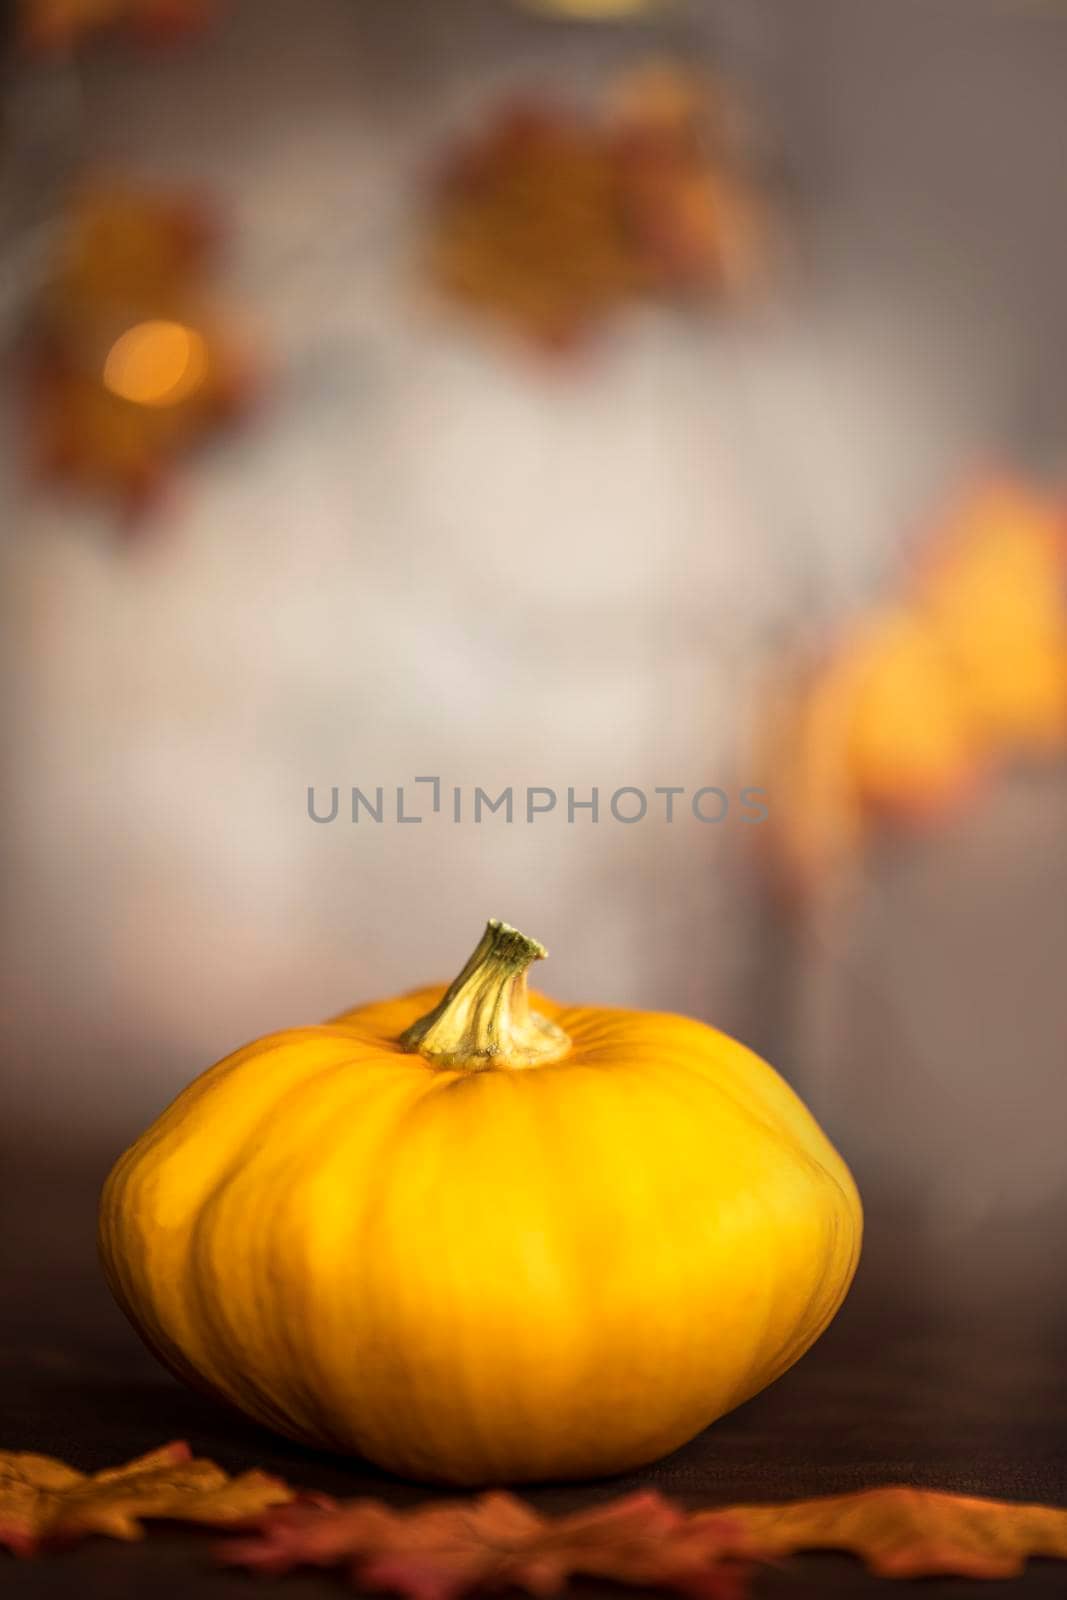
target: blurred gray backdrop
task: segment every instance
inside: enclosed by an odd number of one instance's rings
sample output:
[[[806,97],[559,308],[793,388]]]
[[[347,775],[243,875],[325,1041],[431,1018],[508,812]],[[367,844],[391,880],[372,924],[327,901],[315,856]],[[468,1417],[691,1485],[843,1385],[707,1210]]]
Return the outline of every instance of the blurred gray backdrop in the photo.
[[[741,824],[574,822],[397,825],[309,822],[306,788],[391,787],[427,773],[464,788],[719,785],[748,783],[744,738],[761,675],[783,640],[832,624],[877,593],[933,511],[978,466],[1004,458],[1049,475],[1061,466],[1067,380],[1067,9],[1019,0],[764,0],[694,6],[655,29],[565,28],[494,0],[237,0],[214,36],[164,59],[139,62],[120,49],[93,51],[72,90],[79,159],[215,192],[233,217],[221,288],[270,352],[272,394],[245,432],[198,455],[158,524],[124,549],[106,515],[25,490],[12,438],[0,498],[8,787],[1,848],[8,891],[1,953],[7,1134],[111,1149],[134,1134],[197,1070],[251,1035],[453,972],[490,914],[518,923],[552,947],[543,983],[561,997],[686,1010],[773,1047],[869,1183],[954,1228],[1041,1212],[1063,1201],[1066,859],[1063,773],[1003,781],[958,826],[876,856],[863,898],[802,946],[769,931]],[[774,303],[733,324],[639,311],[569,376],[541,366],[433,304],[417,275],[421,187],[445,136],[475,124],[511,86],[591,93],[621,66],[692,39],[748,86],[762,112],[792,240],[786,283]],[[25,256],[16,219],[5,245],[9,262]],[[4,303],[17,315],[17,273]]]

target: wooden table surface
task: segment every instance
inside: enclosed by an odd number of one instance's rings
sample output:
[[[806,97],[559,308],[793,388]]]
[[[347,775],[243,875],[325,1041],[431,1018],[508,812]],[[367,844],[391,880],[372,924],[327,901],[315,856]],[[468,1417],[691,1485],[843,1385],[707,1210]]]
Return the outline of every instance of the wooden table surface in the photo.
[[[539,1487],[528,1496],[544,1509],[569,1509],[649,1484],[692,1505],[778,1499],[902,1482],[969,1493],[1067,1504],[1067,1414],[1062,1229],[1029,1227],[995,1242],[977,1236],[941,1258],[919,1247],[907,1224],[874,1211],[863,1266],[847,1306],[818,1346],[783,1379],[663,1463],[609,1483]],[[6,1164],[3,1238],[0,1242],[0,1447],[54,1454],[83,1469],[99,1469],[180,1437],[233,1472],[259,1465],[296,1483],[347,1496],[371,1494],[397,1504],[411,1504],[436,1492],[389,1479],[364,1465],[303,1450],[229,1415],[179,1386],[156,1366],[111,1303],[95,1262],[95,1195],[106,1160],[50,1159],[31,1152]],[[130,1548],[97,1538],[65,1553],[0,1564],[4,1593],[25,1600],[93,1595],[251,1600],[253,1580],[212,1566],[211,1536],[158,1525],[148,1542]],[[896,1594],[844,1555],[800,1556],[758,1576],[755,1598]],[[992,1587],[965,1580],[930,1580],[921,1592],[934,1598],[1067,1595],[1067,1565],[1034,1561],[1024,1578]],[[333,1574],[300,1574],[269,1590],[284,1600],[324,1600],[345,1590]],[[987,1288],[961,1294],[958,1258],[967,1251],[989,1258]]]

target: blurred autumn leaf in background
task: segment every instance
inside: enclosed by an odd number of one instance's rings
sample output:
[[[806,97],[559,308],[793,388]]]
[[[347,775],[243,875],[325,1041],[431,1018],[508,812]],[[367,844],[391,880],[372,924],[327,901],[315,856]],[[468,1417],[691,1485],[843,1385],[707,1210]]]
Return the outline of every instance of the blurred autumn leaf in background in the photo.
[[[240,412],[250,397],[251,379],[246,359],[209,294],[208,275],[218,231],[198,201],[121,184],[87,187],[75,202],[45,285],[35,308],[27,348],[29,430],[32,462],[41,475],[117,494],[129,510],[138,510],[158,493],[172,462],[210,429]]]
[[[539,101],[506,104],[481,134],[463,144],[445,163],[429,249],[432,276],[450,297],[503,318],[533,342],[551,348],[571,348],[620,305],[639,298],[717,297],[746,288],[758,274],[763,238],[759,206],[749,184],[736,170],[712,86],[680,68],[656,65],[626,77],[597,116]]]
[[[788,798],[768,831],[772,866],[787,890],[805,893],[828,872],[853,860],[870,825],[879,818],[920,824],[950,813],[996,765],[1017,757],[1042,757],[1067,748],[1067,514],[1060,503],[1007,478],[981,484],[965,495],[932,539],[902,597],[857,619],[822,661],[778,692],[763,756],[769,775]]]
[[[22,33],[25,44],[32,50],[48,53],[69,51],[93,36],[115,30],[124,30],[146,44],[166,43],[198,31],[210,21],[215,9],[214,0],[22,0]]]
[[[1018,485],[1001,481],[966,499],[943,542],[935,545],[919,586],[920,602],[934,634],[941,639],[953,663],[967,721],[986,748],[1037,753],[1063,748],[1067,725],[1067,505],[1047,502]]]

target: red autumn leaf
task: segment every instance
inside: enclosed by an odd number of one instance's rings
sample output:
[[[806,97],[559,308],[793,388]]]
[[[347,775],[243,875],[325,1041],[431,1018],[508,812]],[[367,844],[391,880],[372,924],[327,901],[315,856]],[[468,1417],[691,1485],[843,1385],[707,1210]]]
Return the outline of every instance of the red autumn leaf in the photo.
[[[1021,1574],[1028,1556],[1067,1559],[1067,1509],[976,1498],[901,1486],[894,1486],[782,1504],[741,1506],[707,1514],[713,1520],[723,1516],[736,1523],[760,1558],[773,1558],[803,1550],[830,1549],[850,1551],[864,1560],[871,1571],[885,1577],[912,1578],[943,1575],[997,1580]]]
[[[696,1520],[652,1492],[643,1492],[596,1508],[559,1517],[548,1517],[507,1493],[490,1493],[470,1501],[441,1502],[401,1513],[369,1500],[329,1507],[301,1504],[284,1507],[261,1518],[256,1534],[222,1547],[224,1561],[274,1575],[298,1566],[345,1567],[354,1583],[419,1600],[451,1600],[471,1592],[518,1588],[536,1597],[559,1594],[571,1576],[599,1577],[624,1584],[672,1589],[695,1600],[741,1600],[743,1573],[735,1559],[742,1537],[730,1521],[713,1513]]]
[[[188,1445],[177,1441],[121,1466],[86,1475],[52,1458],[35,1454],[0,1452],[0,1546],[6,1545],[16,1556],[30,1556],[47,1544],[65,1544],[94,1533],[128,1541],[142,1538],[141,1518],[161,1518],[216,1526],[237,1525],[259,1516],[269,1507],[293,1498],[285,1484],[257,1470],[232,1478],[212,1462],[193,1458]]]

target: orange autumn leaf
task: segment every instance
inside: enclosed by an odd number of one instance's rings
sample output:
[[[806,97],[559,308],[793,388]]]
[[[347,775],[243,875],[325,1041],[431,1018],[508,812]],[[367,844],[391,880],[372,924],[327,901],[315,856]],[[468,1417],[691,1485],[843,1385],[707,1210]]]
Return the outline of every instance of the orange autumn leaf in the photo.
[[[625,74],[615,88],[609,126],[624,220],[647,287],[664,292],[745,293],[763,277],[768,251],[767,218],[754,184],[743,175],[737,151],[747,141],[741,137],[742,108],[727,85],[665,61]]]
[[[921,573],[916,603],[952,660],[974,728],[988,741],[1037,752],[1060,747],[1067,736],[1067,509],[1007,480],[991,482],[965,499]]]
[[[209,22],[214,8],[214,0],[22,0],[22,35],[29,49],[46,53],[67,52],[85,40],[114,30],[126,29],[147,43],[165,42],[198,32]]]
[[[950,651],[923,617],[903,607],[881,614],[859,630],[849,650],[842,656],[843,668],[852,675],[853,694],[843,756],[860,799],[873,810],[914,818],[941,814],[966,792],[984,757],[982,743],[970,717],[962,685]]]
[[[538,102],[503,106],[487,129],[463,145],[450,160],[438,194],[429,248],[429,267],[435,282],[451,297],[503,318],[528,338],[547,347],[571,347],[620,305],[638,298],[733,292],[749,284],[761,257],[762,238],[755,196],[735,167],[724,130],[713,126],[711,90],[686,70],[662,66],[624,78],[605,112],[586,116]]]
[[[225,1562],[272,1575],[300,1566],[342,1567],[359,1586],[400,1594],[411,1600],[449,1600],[473,1592],[516,1588],[535,1596],[557,1595],[572,1576],[598,1577],[623,1584],[672,1589],[695,1600],[740,1600],[742,1571],[734,1557],[740,1539],[729,1519],[714,1513],[696,1520],[652,1492],[642,1492],[595,1509],[549,1518],[508,1493],[490,1493],[472,1500],[443,1502],[400,1513],[373,1501],[355,1501],[333,1507],[296,1504],[266,1515],[254,1535],[221,1547]]]
[[[803,893],[856,857],[873,824],[884,817],[921,823],[953,812],[987,773],[1016,756],[1041,756],[1067,747],[1067,516],[1060,504],[1007,481],[993,481],[967,494],[936,535],[902,596],[858,618],[821,664],[805,672],[792,662],[764,743],[763,768],[790,800],[763,841],[780,882]]]
[[[86,189],[75,205],[33,315],[26,353],[28,421],[31,457],[41,475],[119,494],[131,510],[151,499],[175,460],[215,426],[241,410],[251,393],[245,360],[216,309],[206,286],[216,231],[200,205],[188,198],[125,185],[97,185]]]
[[[806,1550],[827,1549],[848,1551],[862,1558],[871,1571],[885,1577],[910,1578],[944,1575],[998,1580],[1020,1574],[1029,1556],[1067,1559],[1067,1509],[983,1499],[902,1486],[895,1486],[775,1505],[736,1506],[709,1515],[736,1522],[762,1560]]]
[[[532,340],[546,346],[567,346],[636,289],[636,265],[628,248],[617,204],[611,160],[597,129],[575,118],[534,105],[515,104],[504,109],[484,134],[457,153],[442,189],[430,244],[429,265],[434,280],[450,296],[478,309],[501,315]]]
[[[175,1443],[116,1468],[88,1476],[45,1456],[0,1452],[0,1542],[21,1556],[98,1532],[123,1541],[143,1537],[142,1519],[163,1519],[252,1529],[219,1549],[224,1562],[264,1574],[280,1574],[301,1566],[343,1569],[356,1584],[418,1600],[455,1600],[466,1594],[516,1588],[536,1597],[557,1595],[572,1577],[592,1577],[637,1587],[669,1588],[694,1600],[743,1600],[749,1561],[771,1561],[803,1551],[830,1549],[853,1553],[885,1577],[956,1576],[995,1579],[1019,1575],[1030,1556],[1067,1560],[1067,1509],[992,1500],[899,1486],[776,1504],[741,1505],[701,1512],[685,1512],[654,1492],[642,1492],[583,1511],[552,1517],[505,1492],[436,1503],[401,1512],[369,1499],[339,1504],[295,1496],[284,1484],[256,1470],[232,1479],[211,1462],[193,1459],[187,1444]]]
[[[850,675],[808,669],[787,679],[785,673],[767,688],[762,719],[756,729],[752,762],[766,789],[790,797],[787,816],[773,814],[769,827],[760,829],[756,839],[776,888],[788,901],[805,902],[822,876],[837,872],[858,856],[865,825],[863,809],[841,754],[848,738],[854,689]]]
[[[64,1544],[95,1533],[126,1541],[142,1538],[141,1518],[161,1518],[218,1526],[238,1524],[257,1517],[269,1507],[292,1499],[292,1492],[278,1480],[256,1470],[232,1478],[212,1462],[193,1458],[188,1445],[177,1441],[123,1465],[93,1474],[84,1474],[50,1457],[26,1453],[0,1452],[0,1546],[6,1545],[16,1556],[30,1556],[47,1544]]]

